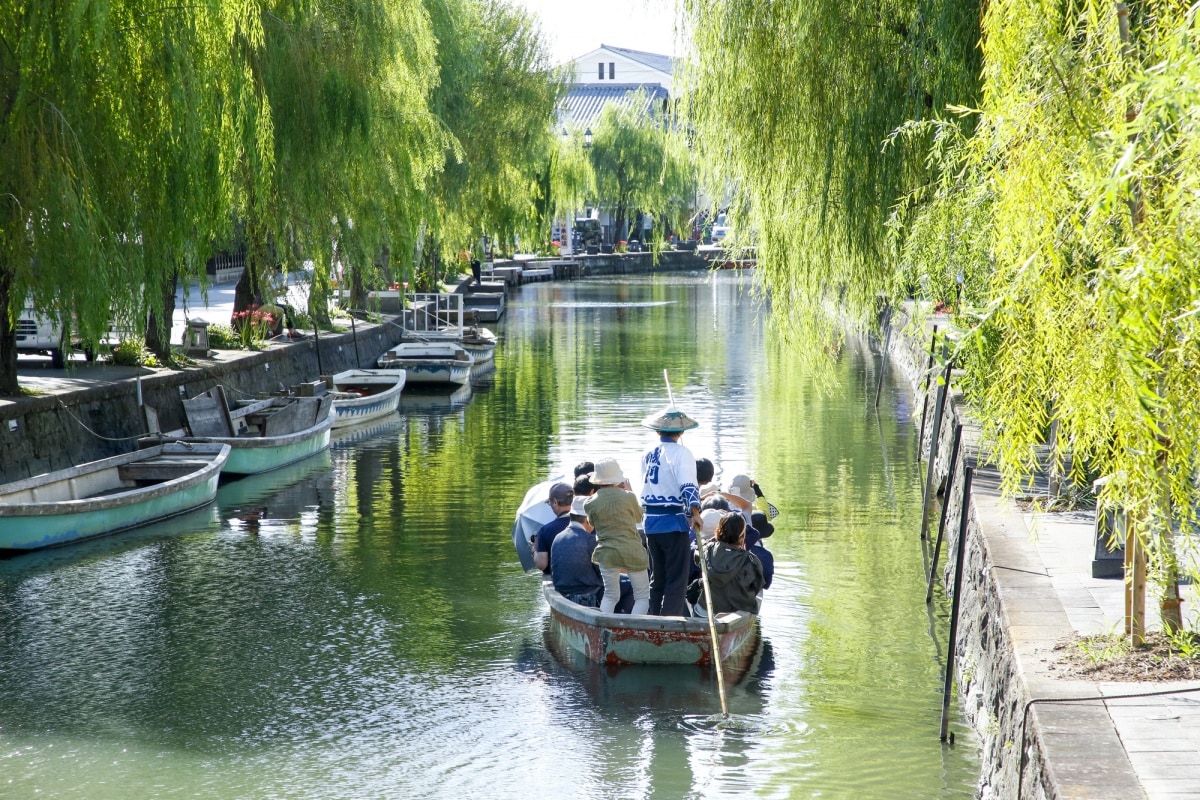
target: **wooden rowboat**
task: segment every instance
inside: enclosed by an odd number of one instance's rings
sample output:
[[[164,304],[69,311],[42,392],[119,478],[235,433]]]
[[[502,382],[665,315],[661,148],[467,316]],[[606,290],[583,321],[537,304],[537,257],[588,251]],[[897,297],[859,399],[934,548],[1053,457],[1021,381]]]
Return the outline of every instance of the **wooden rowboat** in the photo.
[[[409,383],[466,384],[475,360],[461,345],[451,341],[431,341],[427,342],[404,342],[388,350],[377,360],[377,367],[384,369],[405,369]]]
[[[183,403],[188,424],[188,434],[180,441],[228,444],[232,449],[223,473],[230,475],[258,474],[297,462],[328,448],[334,417],[331,395],[307,397],[290,395],[245,403],[231,409],[226,401],[223,387],[217,386]]]
[[[190,511],[211,502],[216,494],[219,476],[232,451],[228,444],[170,442],[0,486],[0,551],[26,551],[75,542],[133,528]]]
[[[401,369],[352,369],[334,375],[332,379],[334,420],[333,429],[341,428],[381,418],[396,413],[400,396],[406,384],[406,372]]]
[[[562,644],[593,662],[607,664],[687,664],[708,665],[713,663],[711,635],[706,617],[680,617],[600,613],[600,609],[581,606],[566,599],[555,590],[550,580],[543,580],[543,590],[550,608],[550,633]],[[716,625],[722,669],[743,670],[754,654],[758,639],[757,615],[749,612],[717,614]]]

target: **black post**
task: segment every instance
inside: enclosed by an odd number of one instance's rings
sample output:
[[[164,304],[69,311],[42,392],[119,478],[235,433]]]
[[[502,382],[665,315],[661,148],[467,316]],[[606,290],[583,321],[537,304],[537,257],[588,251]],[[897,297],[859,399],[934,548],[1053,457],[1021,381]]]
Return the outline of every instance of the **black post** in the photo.
[[[360,358],[358,343],[356,329],[356,317],[352,314],[350,315],[352,327],[352,339],[353,339],[356,357],[356,367],[361,368],[361,356]]]
[[[934,324],[933,328],[930,351],[927,363],[925,382],[922,390],[923,398],[923,402],[921,414],[921,422],[916,459],[919,462],[921,455],[923,441],[926,422],[926,415],[928,407],[928,391],[935,355],[937,338],[938,326]]]
[[[929,507],[932,498],[936,459],[940,443],[940,434],[942,419],[949,392],[950,378],[953,366],[953,360],[947,360],[945,368],[943,378],[939,387],[934,413],[933,426],[930,436],[930,446],[928,454],[928,464],[926,481],[923,498],[923,511],[920,537],[923,541],[927,536],[927,526]]]
[[[960,447],[962,428],[961,423],[956,423],[953,435],[951,456],[946,488],[944,495],[938,530],[933,548],[932,561],[927,583],[926,603],[932,603],[933,587],[938,565],[940,550],[944,535],[945,526],[948,514],[949,504]]]
[[[973,469],[969,467],[964,470],[963,499],[961,505],[957,552],[953,586],[953,595],[947,647],[946,668],[943,695],[943,703],[940,732],[940,742],[947,742],[948,718],[953,678],[959,610],[960,612],[963,568],[965,557],[965,546],[968,529],[971,489]]]

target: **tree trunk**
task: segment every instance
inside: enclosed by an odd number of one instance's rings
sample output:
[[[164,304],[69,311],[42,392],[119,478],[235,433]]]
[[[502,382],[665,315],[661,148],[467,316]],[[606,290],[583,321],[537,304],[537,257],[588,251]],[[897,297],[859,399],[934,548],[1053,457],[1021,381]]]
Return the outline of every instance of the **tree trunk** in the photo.
[[[16,333],[9,313],[12,302],[11,293],[13,274],[6,269],[5,263],[0,262],[0,396],[15,396],[19,394],[17,370]]]
[[[179,270],[175,270],[169,280],[164,280],[161,288],[162,294],[162,309],[159,314],[152,310],[148,318],[145,334],[146,347],[157,357],[162,365],[171,362],[171,344],[170,340],[175,306],[175,297],[178,281]]]

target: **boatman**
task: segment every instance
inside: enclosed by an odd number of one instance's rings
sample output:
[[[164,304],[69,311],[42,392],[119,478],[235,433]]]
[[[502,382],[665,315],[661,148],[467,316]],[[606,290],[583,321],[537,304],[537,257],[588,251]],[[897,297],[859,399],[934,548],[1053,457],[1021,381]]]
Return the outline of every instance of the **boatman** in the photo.
[[[672,405],[660,413],[646,417],[641,425],[659,432],[659,444],[644,456],[641,500],[645,515],[645,530],[651,562],[650,614],[669,616],[685,615],[686,591],[690,568],[690,531],[702,529],[695,459],[691,452],[678,442],[683,432],[698,427],[698,423]]]

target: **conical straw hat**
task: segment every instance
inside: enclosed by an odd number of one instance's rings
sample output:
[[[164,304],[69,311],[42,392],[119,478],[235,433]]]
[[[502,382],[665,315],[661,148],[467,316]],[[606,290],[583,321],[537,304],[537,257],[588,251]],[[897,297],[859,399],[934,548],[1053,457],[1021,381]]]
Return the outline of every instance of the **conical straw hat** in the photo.
[[[699,423],[671,405],[661,412],[647,416],[641,422],[642,426],[661,432],[679,432],[697,428]]]

